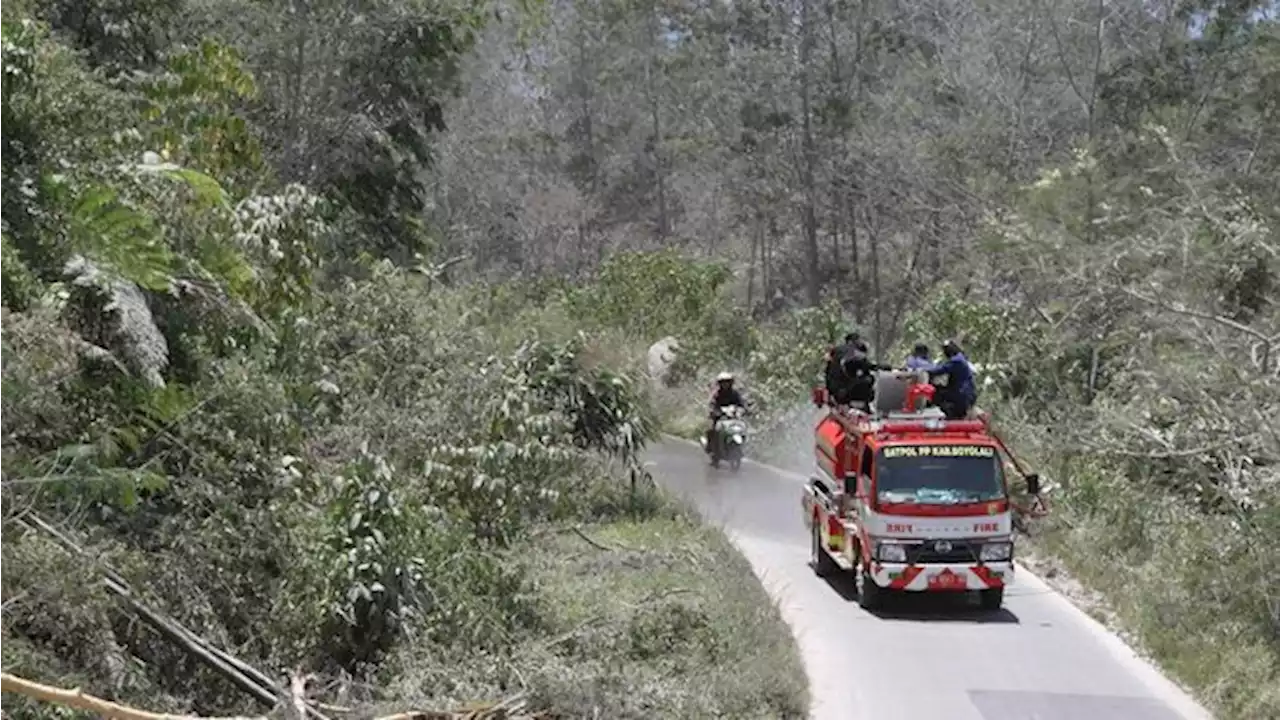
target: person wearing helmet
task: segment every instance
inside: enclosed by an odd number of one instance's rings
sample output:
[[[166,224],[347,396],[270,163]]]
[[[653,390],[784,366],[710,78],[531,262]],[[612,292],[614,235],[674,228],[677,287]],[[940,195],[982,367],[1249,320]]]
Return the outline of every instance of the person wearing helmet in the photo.
[[[946,358],[943,362],[924,368],[931,376],[940,375],[948,376],[946,384],[938,388],[935,397],[935,403],[944,413],[948,419],[960,419],[965,417],[976,402],[976,387],[973,368],[957,343],[948,339],[942,346],[942,352]]]
[[[746,408],[745,400],[742,395],[734,386],[735,379],[733,375],[726,371],[719,374],[716,379],[716,388],[710,400],[710,426],[706,432],[706,447],[710,453],[715,437],[715,424],[721,417],[721,407],[733,407]]]

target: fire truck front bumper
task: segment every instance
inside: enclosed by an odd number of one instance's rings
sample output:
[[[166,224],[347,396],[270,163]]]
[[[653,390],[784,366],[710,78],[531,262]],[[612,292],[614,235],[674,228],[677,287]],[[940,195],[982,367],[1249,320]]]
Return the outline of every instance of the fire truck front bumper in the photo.
[[[887,589],[914,592],[957,592],[976,591],[1000,588],[1013,583],[1015,563],[1001,562],[914,565],[910,564],[873,562],[870,566],[872,580],[879,586]]]

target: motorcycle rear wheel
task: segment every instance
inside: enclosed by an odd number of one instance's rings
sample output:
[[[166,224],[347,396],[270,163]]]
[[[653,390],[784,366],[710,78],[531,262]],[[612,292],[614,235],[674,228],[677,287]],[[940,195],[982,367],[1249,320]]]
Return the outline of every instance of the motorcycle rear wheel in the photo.
[[[728,452],[727,458],[731,470],[735,472],[739,470],[741,466],[743,458],[743,452],[740,446],[731,446]]]

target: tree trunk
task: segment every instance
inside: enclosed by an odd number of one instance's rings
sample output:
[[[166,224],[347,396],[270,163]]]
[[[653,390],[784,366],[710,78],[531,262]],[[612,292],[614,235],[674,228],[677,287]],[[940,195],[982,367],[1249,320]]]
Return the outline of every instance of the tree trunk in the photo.
[[[658,215],[656,225],[656,234],[660,244],[665,240],[669,232],[669,223],[663,161],[663,139],[659,98],[656,89],[654,62],[658,52],[657,41],[660,29],[656,5],[650,12],[651,23],[649,27],[652,42],[646,54],[645,69],[645,77],[651,123],[652,143],[651,155],[655,176],[658,207]]]
[[[759,257],[764,234],[764,227],[760,212],[756,211],[753,215],[753,220],[749,261],[747,276],[747,286],[746,305],[748,312],[754,314],[755,309],[754,292],[757,262]]]
[[[865,313],[867,288],[860,263],[859,242],[859,227],[857,206],[852,188],[847,187],[846,182],[844,210],[849,223],[849,239],[851,272],[852,300],[851,304],[855,320],[860,324],[864,324],[866,317]]]
[[[819,254],[815,200],[815,180],[816,150],[813,136],[811,112],[811,95],[809,65],[811,60],[813,39],[810,0],[801,0],[802,36],[800,50],[800,85],[802,112],[803,154],[802,164],[804,247],[806,266],[806,282],[808,305],[815,306],[821,302],[821,287],[819,273]]]

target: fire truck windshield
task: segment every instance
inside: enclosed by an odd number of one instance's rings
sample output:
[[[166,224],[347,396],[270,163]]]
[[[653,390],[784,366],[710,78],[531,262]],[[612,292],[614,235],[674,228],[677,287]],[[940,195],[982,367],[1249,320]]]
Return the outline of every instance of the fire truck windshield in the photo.
[[[1001,465],[993,447],[976,445],[902,445],[883,448],[878,452],[875,482],[879,502],[946,504],[983,502],[1004,498],[1005,492]]]

